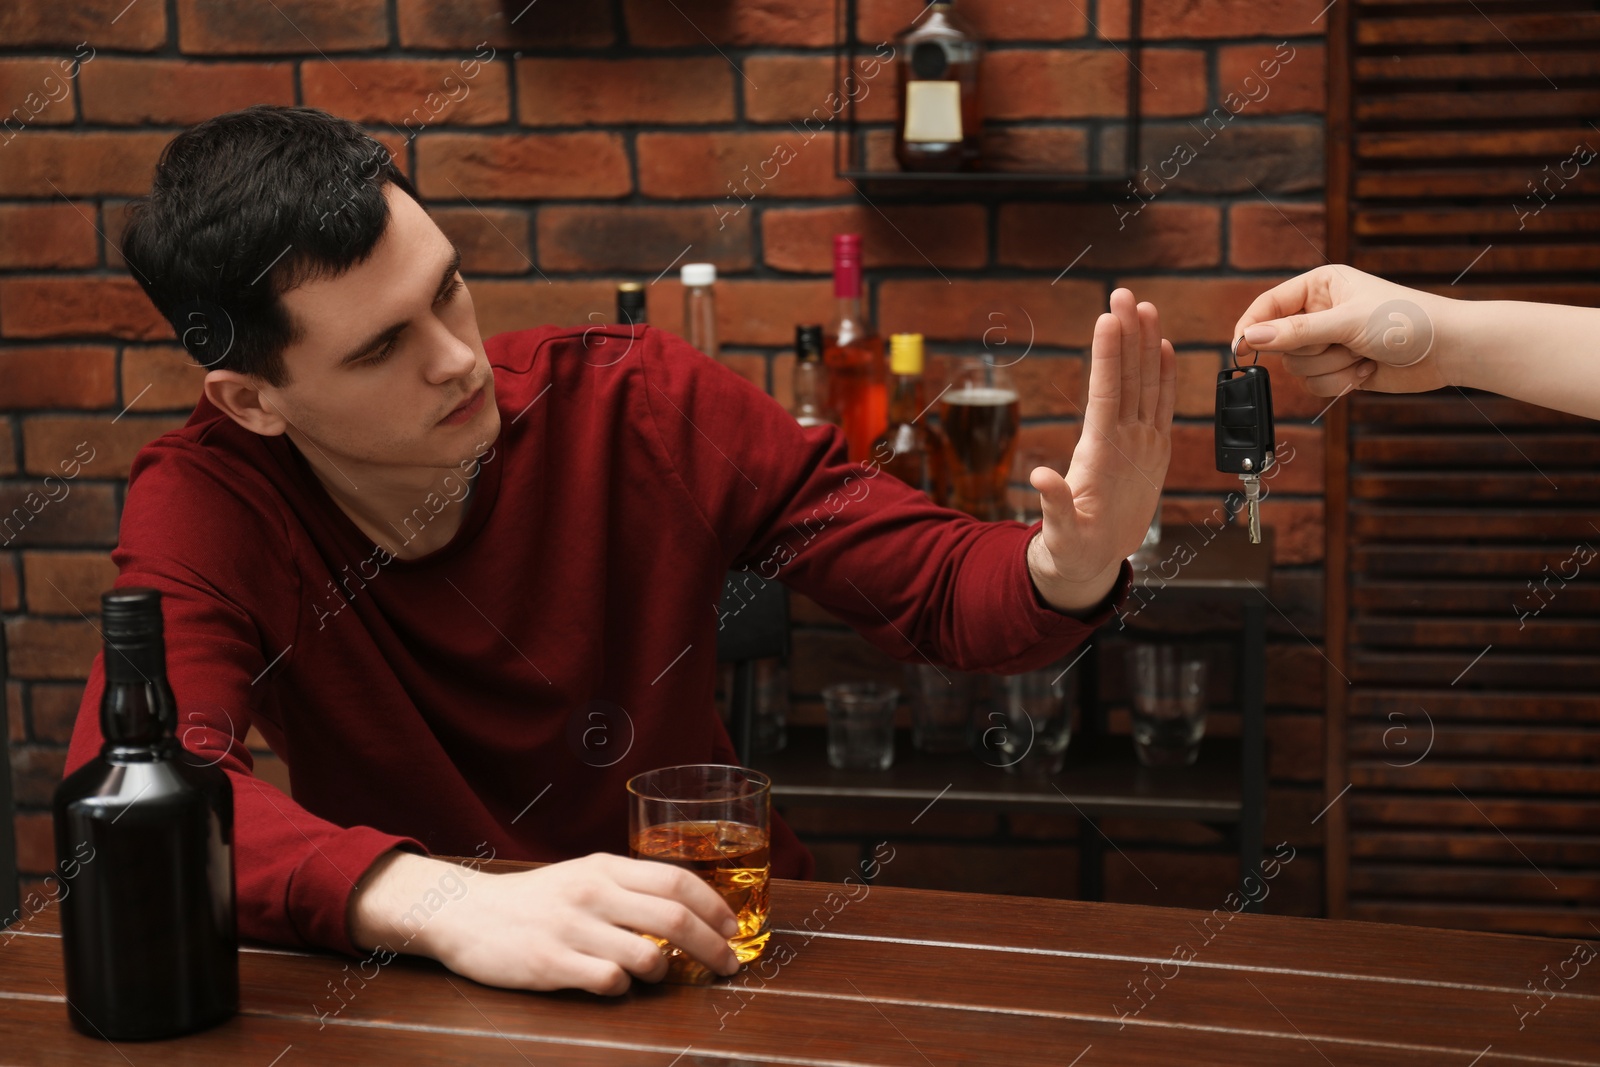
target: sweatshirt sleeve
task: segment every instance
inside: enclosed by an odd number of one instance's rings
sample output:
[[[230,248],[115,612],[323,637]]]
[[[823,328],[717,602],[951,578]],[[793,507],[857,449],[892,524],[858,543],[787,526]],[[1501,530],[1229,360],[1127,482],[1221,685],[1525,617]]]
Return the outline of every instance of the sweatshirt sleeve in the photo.
[[[267,493],[250,493],[248,471],[220,471],[188,453],[198,446],[161,440],[144,450],[134,465],[113,560],[120,570],[115,585],[152,587],[161,591],[168,677],[177,704],[179,740],[194,759],[223,768],[234,790],[234,849],[239,936],[287,946],[325,948],[360,956],[348,933],[347,908],[356,883],[378,857],[396,846],[426,852],[420,841],[366,827],[341,827],[314,815],[278,789],[253,775],[253,760],[243,742],[252,725],[269,713],[264,682],[292,651],[298,616],[298,577],[280,549],[288,537],[280,518],[251,504],[248,498],[271,499]],[[71,774],[100,750],[99,703],[104,684],[103,653],[96,653],[67,755],[66,774]]]
[[[830,426],[803,428],[768,394],[673,335],[651,330],[655,342],[640,346],[650,413],[674,469],[722,547],[730,566],[781,581],[841,618],[888,655],[908,664],[930,660],[956,669],[1013,673],[1045,667],[1078,647],[1127,595],[1132,575],[1126,563],[1108,600],[1092,617],[1080,620],[1052,608],[1040,598],[1028,569],[1025,548],[1040,525],[980,521],[934,503],[872,462],[850,463],[842,431]]]

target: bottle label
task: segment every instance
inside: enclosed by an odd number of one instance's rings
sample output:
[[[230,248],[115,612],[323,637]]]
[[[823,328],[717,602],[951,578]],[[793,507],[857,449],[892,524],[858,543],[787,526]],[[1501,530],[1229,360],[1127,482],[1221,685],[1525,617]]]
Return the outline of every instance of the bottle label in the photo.
[[[910,143],[959,143],[963,138],[960,83],[955,81],[914,81],[906,82],[906,97],[904,141]]]

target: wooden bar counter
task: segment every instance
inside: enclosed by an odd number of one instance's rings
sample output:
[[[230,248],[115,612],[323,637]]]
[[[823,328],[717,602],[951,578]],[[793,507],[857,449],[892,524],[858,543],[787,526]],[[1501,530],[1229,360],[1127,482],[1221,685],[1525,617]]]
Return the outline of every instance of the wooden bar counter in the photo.
[[[579,993],[533,994],[482,987],[426,960],[400,956],[362,982],[353,959],[250,945],[241,954],[242,1010],[223,1026],[175,1041],[111,1044],[79,1035],[67,1022],[57,910],[53,905],[0,936],[0,1063],[69,1065],[306,1064],[603,1064],[623,1067],[755,1064],[925,1066],[951,1064],[1052,1065],[1392,1065],[1600,1064],[1600,937],[1582,942],[1238,913],[1222,902],[1214,912],[778,880],[774,886],[774,935],[765,958],[734,979],[707,987],[644,985],[615,1000]],[[493,863],[485,871],[507,871],[524,865]]]

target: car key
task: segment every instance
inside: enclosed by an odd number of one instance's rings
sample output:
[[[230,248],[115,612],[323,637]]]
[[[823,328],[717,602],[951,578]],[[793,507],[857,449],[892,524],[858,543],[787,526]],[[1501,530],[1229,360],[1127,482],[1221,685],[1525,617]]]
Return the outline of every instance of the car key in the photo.
[[[1230,349],[1231,365],[1218,374],[1215,413],[1215,445],[1217,469],[1222,472],[1238,474],[1244,486],[1250,542],[1261,543],[1260,520],[1261,477],[1274,463],[1275,437],[1269,375],[1265,368],[1256,363],[1246,366],[1240,364],[1237,355],[1242,336]]]

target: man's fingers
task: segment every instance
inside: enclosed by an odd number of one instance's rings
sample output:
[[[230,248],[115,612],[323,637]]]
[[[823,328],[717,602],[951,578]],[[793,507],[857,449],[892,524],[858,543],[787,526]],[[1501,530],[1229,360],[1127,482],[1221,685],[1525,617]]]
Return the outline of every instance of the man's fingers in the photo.
[[[561,987],[580,989],[603,996],[620,996],[629,989],[631,982],[628,972],[615,962],[573,952],[566,962]]]
[[[727,938],[684,904],[649,894],[620,891],[614,896],[608,895],[603,905],[605,918],[615,924],[667,940],[718,973],[730,974],[737,970],[737,961],[727,943]]]
[[[1170,341],[1162,339],[1160,343],[1159,360],[1159,391],[1154,420],[1155,427],[1159,431],[1165,432],[1170,430],[1174,414],[1177,385],[1177,365],[1175,351]]]
[[[1139,367],[1140,379],[1140,388],[1137,414],[1140,421],[1148,423],[1154,421],[1159,401],[1161,381],[1162,342],[1159,313],[1154,304],[1142,301],[1137,307],[1141,330]]]
[[[651,982],[661,981],[668,971],[668,959],[657,944],[638,934],[614,925],[594,920],[572,930],[570,936],[572,947],[588,956],[617,965],[634,977]]]
[[[1113,426],[1118,417],[1121,391],[1121,325],[1115,315],[1103,312],[1097,319],[1093,335],[1088,404],[1085,416],[1087,422],[1100,426]]]
[[[1141,381],[1140,363],[1141,343],[1141,317],[1130,289],[1120,288],[1113,291],[1110,300],[1110,310],[1119,323],[1119,398],[1118,419],[1129,422],[1138,416]]]
[[[685,869],[662,863],[617,857],[616,883],[625,889],[674,901],[685,906],[711,929],[727,929],[735,920],[733,913],[721,896],[700,878]]]

